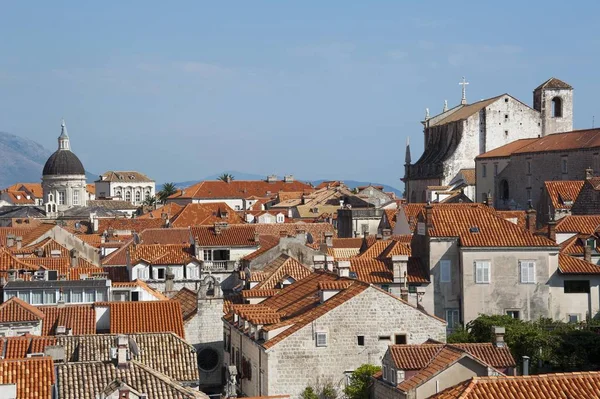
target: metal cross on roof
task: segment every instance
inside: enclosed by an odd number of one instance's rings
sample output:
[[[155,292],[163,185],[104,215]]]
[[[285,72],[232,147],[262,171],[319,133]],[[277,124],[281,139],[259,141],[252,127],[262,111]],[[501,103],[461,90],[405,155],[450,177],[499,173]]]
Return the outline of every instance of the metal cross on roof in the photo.
[[[462,95],[461,104],[467,104],[466,95],[466,85],[470,84],[468,82],[467,83],[465,78],[463,75],[462,80],[462,82],[459,82],[459,85],[462,85]]]

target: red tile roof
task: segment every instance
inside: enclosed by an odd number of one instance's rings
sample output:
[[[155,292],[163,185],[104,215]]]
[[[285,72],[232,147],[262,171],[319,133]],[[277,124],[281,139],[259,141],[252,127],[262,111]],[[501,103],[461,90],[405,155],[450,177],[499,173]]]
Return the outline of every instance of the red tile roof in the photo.
[[[255,251],[243,257],[242,259],[248,261],[255,259],[259,256],[278,245],[280,240],[280,237],[271,236],[267,235],[259,236],[259,248]]]
[[[184,287],[179,291],[172,296],[171,300],[177,301],[181,304],[182,314],[183,320],[186,321],[192,317],[197,313],[197,306],[198,302],[197,295],[194,291]]]
[[[285,279],[289,277],[296,281],[303,279],[311,274],[311,270],[306,266],[295,259],[285,254],[282,254],[266,265],[261,271],[262,281],[253,289],[274,289]]]
[[[538,138],[530,138],[528,139],[520,139],[507,144],[477,156],[476,159],[496,158],[501,157],[508,157],[518,150],[538,140]]]
[[[397,388],[404,392],[407,392],[414,389],[454,363],[458,360],[465,356],[466,352],[450,345],[447,345],[438,350],[438,351],[426,366],[414,375],[401,382],[397,386]]]
[[[558,220],[556,226],[556,233],[580,233],[588,235],[594,234],[595,232],[599,230],[600,224],[600,215],[568,215]]]
[[[257,225],[232,225],[222,229],[217,232],[213,226],[197,226],[191,228],[192,235],[201,247],[235,246],[248,247],[257,247],[258,243],[255,240],[255,234]]]
[[[164,226],[162,219],[140,218],[120,218],[116,219],[99,219],[98,226],[98,231],[101,232],[107,231],[111,228],[118,231],[131,231],[140,232],[147,229],[154,228],[160,228]]]
[[[520,376],[474,377],[434,395],[430,399],[542,399],[556,398],[581,399],[587,399],[600,397],[600,372],[578,372],[576,373],[563,373]]]
[[[287,182],[282,181],[270,182],[259,180],[255,181],[247,180],[234,180],[230,182],[216,181],[203,181],[191,186],[176,194],[170,197],[170,199],[185,198],[206,199],[248,198],[253,196],[261,198],[270,197],[274,197],[278,192],[283,191],[287,192],[292,191],[297,191],[312,190],[311,186],[305,183],[299,181]]]
[[[175,217],[183,210],[183,206],[172,202],[161,207],[139,216],[138,215],[138,219],[161,219],[163,216],[163,214],[166,214],[168,221]]]
[[[180,302],[172,300],[165,301],[125,302],[112,302],[96,303],[95,307],[108,307],[110,312],[110,333],[115,334],[166,332],[172,332],[183,338],[185,337],[184,333],[182,313]]]
[[[139,235],[141,245],[142,244],[189,244],[193,242],[191,232],[189,228],[154,228],[143,230]]]
[[[367,283],[380,284],[389,284],[393,282],[393,272],[391,259],[383,259],[356,257],[348,259],[351,264],[350,271],[356,273],[358,279]],[[429,279],[423,266],[418,258],[410,257],[408,264],[408,283],[428,283]]]
[[[96,325],[95,312],[92,305],[65,305],[64,307],[52,306],[39,306],[38,309],[46,315],[42,325],[42,335],[55,335],[57,326],[64,326],[71,329],[72,335],[87,335],[96,333]]]
[[[53,385],[56,384],[56,378],[53,360],[49,357],[43,357],[39,358],[34,358],[14,360],[0,360],[0,384],[16,384],[17,388],[17,397],[20,399],[51,399],[54,397],[53,392]]]
[[[16,297],[13,297],[0,305],[0,322],[33,322],[42,320],[46,316],[40,310]]]
[[[171,222],[171,227],[184,227],[208,225],[211,226],[215,223],[222,222],[226,222],[230,224],[244,224],[245,222],[235,211],[224,202],[217,202],[215,203],[205,203],[201,204],[197,203],[191,204],[187,204]]]
[[[561,253],[559,256],[559,271],[563,274],[591,274],[596,275],[600,274],[600,266],[593,263],[588,262],[583,259],[577,258]]]
[[[545,181],[545,187],[554,209],[570,209],[577,198],[584,184],[584,181]]]
[[[35,204],[35,202],[34,198],[30,196],[26,193],[22,191],[17,191],[7,190],[3,193],[8,196],[11,203],[18,205],[22,205]]]
[[[43,198],[43,191],[41,183],[16,183],[6,188],[5,190],[14,191],[29,191],[34,197],[39,198]]]
[[[127,265],[127,251],[129,251],[131,264],[135,264],[141,261],[156,265],[181,265],[186,264],[195,259],[193,246],[189,244],[141,244],[135,245],[131,243],[119,249],[103,259],[103,266],[123,266]]]

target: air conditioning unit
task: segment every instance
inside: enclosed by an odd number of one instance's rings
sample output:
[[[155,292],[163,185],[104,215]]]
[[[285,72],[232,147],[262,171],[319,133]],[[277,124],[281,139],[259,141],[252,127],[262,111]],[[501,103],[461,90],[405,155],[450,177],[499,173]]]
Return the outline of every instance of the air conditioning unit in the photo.
[[[46,280],[46,271],[42,270],[40,271],[36,271],[33,276],[34,280]]]

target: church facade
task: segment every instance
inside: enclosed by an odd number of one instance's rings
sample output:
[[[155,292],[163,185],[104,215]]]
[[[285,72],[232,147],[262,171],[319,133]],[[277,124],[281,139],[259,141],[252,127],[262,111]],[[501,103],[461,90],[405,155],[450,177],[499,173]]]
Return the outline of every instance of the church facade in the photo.
[[[571,131],[573,116],[573,87],[555,78],[551,78],[535,89],[533,93],[533,108],[508,94],[504,94],[471,104],[466,101],[465,88],[466,82],[462,81],[463,93],[461,104],[450,109],[445,106],[442,113],[430,117],[427,111],[424,122],[424,153],[415,163],[411,162],[410,148],[407,143],[404,179],[406,200],[411,203],[427,201],[428,187],[448,186],[462,169],[475,169],[475,158],[479,155],[519,139],[539,137],[554,133]],[[475,198],[478,203],[484,198]],[[498,172],[490,169],[491,174]]]

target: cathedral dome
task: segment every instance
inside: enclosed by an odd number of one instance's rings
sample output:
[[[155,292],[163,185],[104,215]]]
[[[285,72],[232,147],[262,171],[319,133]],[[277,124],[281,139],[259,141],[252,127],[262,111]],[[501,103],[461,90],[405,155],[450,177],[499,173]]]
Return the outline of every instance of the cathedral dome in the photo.
[[[60,149],[53,153],[46,162],[43,169],[43,175],[85,175],[84,167],[79,159],[74,153],[69,150]]]
[[[80,160],[74,153],[70,151],[70,144],[69,139],[64,121],[62,122],[61,129],[61,134],[58,139],[58,150],[52,154],[46,162],[43,169],[43,176],[58,175],[85,175],[85,170]]]

